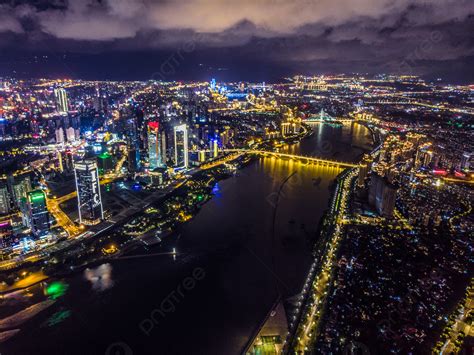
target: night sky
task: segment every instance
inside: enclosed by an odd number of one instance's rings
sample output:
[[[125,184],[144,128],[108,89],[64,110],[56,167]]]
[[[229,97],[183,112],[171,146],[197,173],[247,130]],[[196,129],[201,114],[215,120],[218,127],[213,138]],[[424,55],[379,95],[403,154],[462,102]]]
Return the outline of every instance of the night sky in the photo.
[[[166,0],[162,1],[140,0],[38,0],[34,1],[4,1],[0,7],[0,74],[18,77],[60,77],[94,79],[117,79],[208,80],[211,76],[221,80],[234,80],[275,81],[285,76],[297,74],[370,73],[418,74],[430,79],[441,77],[452,82],[474,82],[474,0],[468,0],[187,0]]]

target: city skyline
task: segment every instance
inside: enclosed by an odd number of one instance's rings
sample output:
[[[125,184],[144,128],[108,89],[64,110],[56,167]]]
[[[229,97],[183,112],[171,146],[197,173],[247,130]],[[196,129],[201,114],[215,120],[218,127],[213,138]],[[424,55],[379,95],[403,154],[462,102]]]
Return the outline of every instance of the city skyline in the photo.
[[[19,299],[0,307],[7,317],[0,319],[1,346],[14,353],[58,353],[99,354],[120,351],[140,354],[154,351],[188,354],[193,352],[267,354],[365,352],[447,353],[468,348],[471,340],[472,274],[469,270],[469,237],[473,229],[473,86],[427,81],[417,75],[295,75],[276,83],[217,80],[179,82],[158,80],[136,81],[104,81],[0,78],[0,290]],[[80,338],[74,336],[84,325],[76,317],[86,317],[88,325],[102,328],[100,336],[91,331]],[[207,334],[217,323],[221,327],[214,331],[227,341],[222,343]],[[187,342],[177,341],[185,334]]]
[[[474,0],[12,0],[0,3],[0,354],[79,355],[204,354],[208,355],[411,354],[462,355],[472,353],[474,342],[474,275],[472,267],[474,215]]]

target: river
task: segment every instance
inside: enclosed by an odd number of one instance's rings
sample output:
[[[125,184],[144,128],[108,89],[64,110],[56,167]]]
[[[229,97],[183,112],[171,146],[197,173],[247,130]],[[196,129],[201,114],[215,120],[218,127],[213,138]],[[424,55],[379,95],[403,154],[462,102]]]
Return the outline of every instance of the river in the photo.
[[[271,158],[260,158],[229,178],[216,184],[213,191],[214,196],[191,221],[183,225],[160,245],[143,252],[144,257],[126,258],[79,272],[68,278],[58,280],[64,287],[64,294],[57,298],[56,303],[21,326],[21,331],[0,345],[0,354],[239,354],[276,299],[278,292],[286,299],[299,293],[311,261],[311,250],[319,221],[328,204],[333,180],[343,170]],[[295,154],[321,156],[343,161],[357,161],[361,154],[371,148],[370,130],[358,124],[346,124],[342,127],[315,124],[313,136],[284,150]],[[30,304],[44,292],[42,284],[21,295],[25,304]],[[278,191],[283,180],[294,173],[281,190],[275,220],[274,215]],[[174,249],[179,253],[175,256],[159,254]]]

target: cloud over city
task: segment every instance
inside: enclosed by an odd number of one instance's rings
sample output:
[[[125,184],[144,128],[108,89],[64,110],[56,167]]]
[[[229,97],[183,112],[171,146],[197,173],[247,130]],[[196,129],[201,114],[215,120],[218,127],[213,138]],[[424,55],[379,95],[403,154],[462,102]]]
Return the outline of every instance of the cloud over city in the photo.
[[[213,51],[217,53],[223,48],[238,48],[249,55],[258,55],[265,60],[281,63],[320,64],[324,61],[349,65],[358,61],[364,61],[379,67],[395,60],[399,62],[419,51],[416,61],[430,68],[425,63],[472,59],[474,55],[474,40],[472,36],[474,25],[474,2],[470,0],[402,0],[243,0],[239,1],[203,0],[162,0],[158,1],[140,0],[50,0],[23,1],[17,0],[0,5],[0,47],[17,49],[21,45],[23,50],[35,50],[49,48],[56,51],[93,52],[139,50],[162,50],[176,47],[195,34],[199,34],[195,44],[198,51]],[[436,40],[426,44],[434,34],[439,34]],[[424,42],[426,49],[419,50]],[[262,53],[262,47],[267,49]]]

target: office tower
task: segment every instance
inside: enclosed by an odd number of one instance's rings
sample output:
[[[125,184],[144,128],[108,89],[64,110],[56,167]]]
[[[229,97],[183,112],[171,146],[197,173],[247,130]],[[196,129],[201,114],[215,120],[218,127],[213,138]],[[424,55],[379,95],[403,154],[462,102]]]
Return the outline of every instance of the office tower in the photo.
[[[369,172],[372,161],[371,157],[369,155],[365,154],[363,158],[359,164],[359,170],[358,181],[357,185],[360,187],[363,187],[368,173]]]
[[[416,152],[414,164],[414,168],[415,170],[419,169],[422,163],[422,156],[423,154],[421,150],[419,148]]]
[[[206,161],[206,151],[204,150],[200,150],[198,153],[198,161],[201,162],[201,163]]]
[[[7,185],[4,183],[0,183],[0,214],[8,214],[10,211],[10,197],[8,191]]]
[[[374,207],[376,202],[377,191],[381,188],[381,181],[383,178],[378,174],[374,172],[373,172],[370,179],[369,189],[368,200],[370,206]]]
[[[220,140],[223,147],[227,147],[229,145],[230,141],[231,134],[232,132],[230,129],[230,127],[225,127],[225,129],[224,131],[220,133]]]
[[[140,156],[139,149],[138,135],[136,122],[137,121],[133,118],[127,120],[127,128],[128,134],[126,135],[127,147],[127,151],[128,159],[127,157],[128,165],[128,169],[131,174],[137,171],[139,167]]]
[[[434,156],[434,153],[431,151],[426,151],[424,155],[423,165],[424,167],[428,167],[432,161]]]
[[[379,214],[385,217],[392,217],[394,212],[395,207],[396,197],[398,187],[394,184],[384,181],[383,192],[381,203],[377,208]]]
[[[3,138],[6,134],[7,120],[3,117],[0,116],[0,138]],[[1,102],[0,104],[1,106]]]
[[[61,113],[66,113],[69,111],[69,107],[67,94],[65,90],[61,88],[57,89],[55,89],[54,92],[56,99],[56,107],[58,112]]]
[[[211,139],[210,142],[210,155],[212,158],[216,158],[218,155],[218,143],[217,139]]]
[[[181,167],[188,168],[188,135],[187,128],[186,124],[182,124],[174,127],[174,147],[175,153],[174,151],[175,159],[175,167]]]
[[[13,243],[14,239],[13,229],[11,224],[11,220],[7,219],[8,220],[0,220],[0,250],[11,247]]]
[[[472,153],[464,152],[462,156],[461,163],[461,170],[469,171],[470,169],[470,159],[472,155]]]
[[[147,139],[148,143],[148,157],[150,170],[155,169],[164,165],[162,160],[163,156],[162,151],[162,131],[160,131],[160,126],[158,122],[153,121],[148,123],[148,135]]]
[[[70,150],[66,150],[62,155],[63,168],[67,170],[72,172],[74,168],[73,156],[71,151]]]
[[[28,215],[29,225],[33,233],[37,238],[48,233],[50,225],[49,217],[49,213],[47,209],[45,193],[41,190],[36,190],[28,192],[26,201],[27,203],[27,211]]]
[[[376,209],[378,213],[382,216],[387,217],[392,217],[394,212],[396,197],[397,190],[397,186],[389,182],[384,178],[377,173],[373,173],[370,181],[369,194],[369,204]]]
[[[162,128],[160,128],[159,135],[160,152],[161,156],[161,162],[163,167],[166,167],[167,163],[167,136],[166,131]]]
[[[66,138],[68,142],[74,142],[76,139],[76,132],[73,127],[70,127],[66,129]]]
[[[127,146],[127,156],[128,170],[131,174],[132,173],[136,172],[138,167],[138,152],[134,144],[130,144],[128,145]]]
[[[96,84],[95,89],[95,94],[93,100],[93,107],[95,111],[103,111],[105,108],[105,99],[102,94],[101,96],[101,91],[98,85],[99,84]]]
[[[98,155],[98,161],[97,159],[98,168],[100,175],[106,174],[114,171],[115,166],[113,156],[107,152],[101,153],[103,154]]]
[[[64,143],[65,139],[64,138],[64,131],[62,127],[60,127],[55,130],[56,143]]]
[[[78,205],[79,222],[86,224],[98,224],[104,217],[103,208],[101,199],[99,179],[98,168],[96,160],[92,159],[86,159],[75,163],[75,176]]]
[[[11,194],[13,197],[13,203],[16,208],[20,208],[21,204],[21,199],[26,197],[28,192],[32,190],[31,185],[30,178],[27,174],[22,176],[14,179],[12,175],[9,178],[11,186]]]

